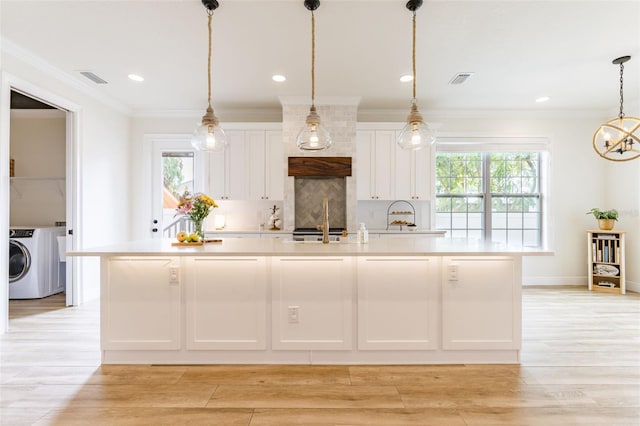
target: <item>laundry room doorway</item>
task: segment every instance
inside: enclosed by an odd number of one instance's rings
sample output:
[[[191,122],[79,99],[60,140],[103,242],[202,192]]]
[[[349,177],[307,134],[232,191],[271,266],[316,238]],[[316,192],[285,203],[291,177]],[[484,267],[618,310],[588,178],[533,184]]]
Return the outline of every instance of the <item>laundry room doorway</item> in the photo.
[[[0,302],[7,309],[1,309],[0,334],[8,329],[9,299],[17,301],[27,299],[56,308],[56,303],[60,308],[79,304],[78,266],[72,258],[64,256],[65,251],[71,251],[77,245],[73,225],[78,220],[76,193],[78,107],[50,93],[20,81],[8,85],[5,78],[2,87],[2,106],[10,105],[10,114],[2,116],[2,124],[8,127],[9,132],[2,135],[2,152],[7,154],[9,170],[9,185],[1,190],[8,201],[0,214],[7,219],[0,222],[2,233],[9,236],[8,264],[0,269],[0,294],[3,298]]]

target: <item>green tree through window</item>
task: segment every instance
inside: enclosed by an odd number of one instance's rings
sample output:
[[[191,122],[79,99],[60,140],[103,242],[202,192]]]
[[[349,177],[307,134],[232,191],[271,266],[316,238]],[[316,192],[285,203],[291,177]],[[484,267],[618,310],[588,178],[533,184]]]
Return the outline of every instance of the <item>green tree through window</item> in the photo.
[[[536,152],[438,152],[436,159],[436,228],[447,230],[450,237],[457,237],[492,240],[517,245],[539,246],[541,242],[541,227],[542,219],[540,185],[540,154]]]

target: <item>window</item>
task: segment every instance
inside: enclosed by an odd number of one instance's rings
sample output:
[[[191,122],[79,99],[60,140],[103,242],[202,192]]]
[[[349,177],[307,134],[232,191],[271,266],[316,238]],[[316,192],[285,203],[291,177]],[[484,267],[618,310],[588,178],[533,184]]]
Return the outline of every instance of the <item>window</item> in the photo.
[[[450,237],[456,237],[483,239],[515,245],[540,246],[542,241],[542,210],[541,177],[542,153],[533,151],[526,152],[470,151],[464,152],[438,152],[436,158],[436,228],[447,230]]]

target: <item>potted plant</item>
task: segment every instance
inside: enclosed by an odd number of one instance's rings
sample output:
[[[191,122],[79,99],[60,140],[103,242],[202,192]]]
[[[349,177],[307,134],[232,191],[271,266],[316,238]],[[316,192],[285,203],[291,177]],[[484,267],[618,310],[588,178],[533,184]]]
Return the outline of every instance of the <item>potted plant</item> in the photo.
[[[614,209],[603,211],[597,208],[593,208],[585,214],[592,214],[598,221],[598,225],[601,230],[612,230],[616,221],[618,220],[618,211]]]

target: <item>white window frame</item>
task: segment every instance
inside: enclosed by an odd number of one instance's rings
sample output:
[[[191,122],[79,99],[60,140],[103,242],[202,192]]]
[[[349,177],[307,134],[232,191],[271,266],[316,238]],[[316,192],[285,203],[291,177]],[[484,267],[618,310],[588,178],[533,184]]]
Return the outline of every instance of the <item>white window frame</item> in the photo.
[[[552,243],[551,239],[553,234],[550,224],[551,198],[550,183],[551,157],[551,143],[549,138],[544,136],[497,136],[488,135],[484,136],[439,136],[437,140],[433,171],[434,184],[436,182],[435,157],[441,152],[536,152],[540,152],[540,207],[541,211],[540,220],[541,231],[540,242],[540,247],[549,247]],[[484,216],[491,214],[490,206],[485,206]],[[435,225],[435,201],[437,194],[434,193],[433,221]]]

